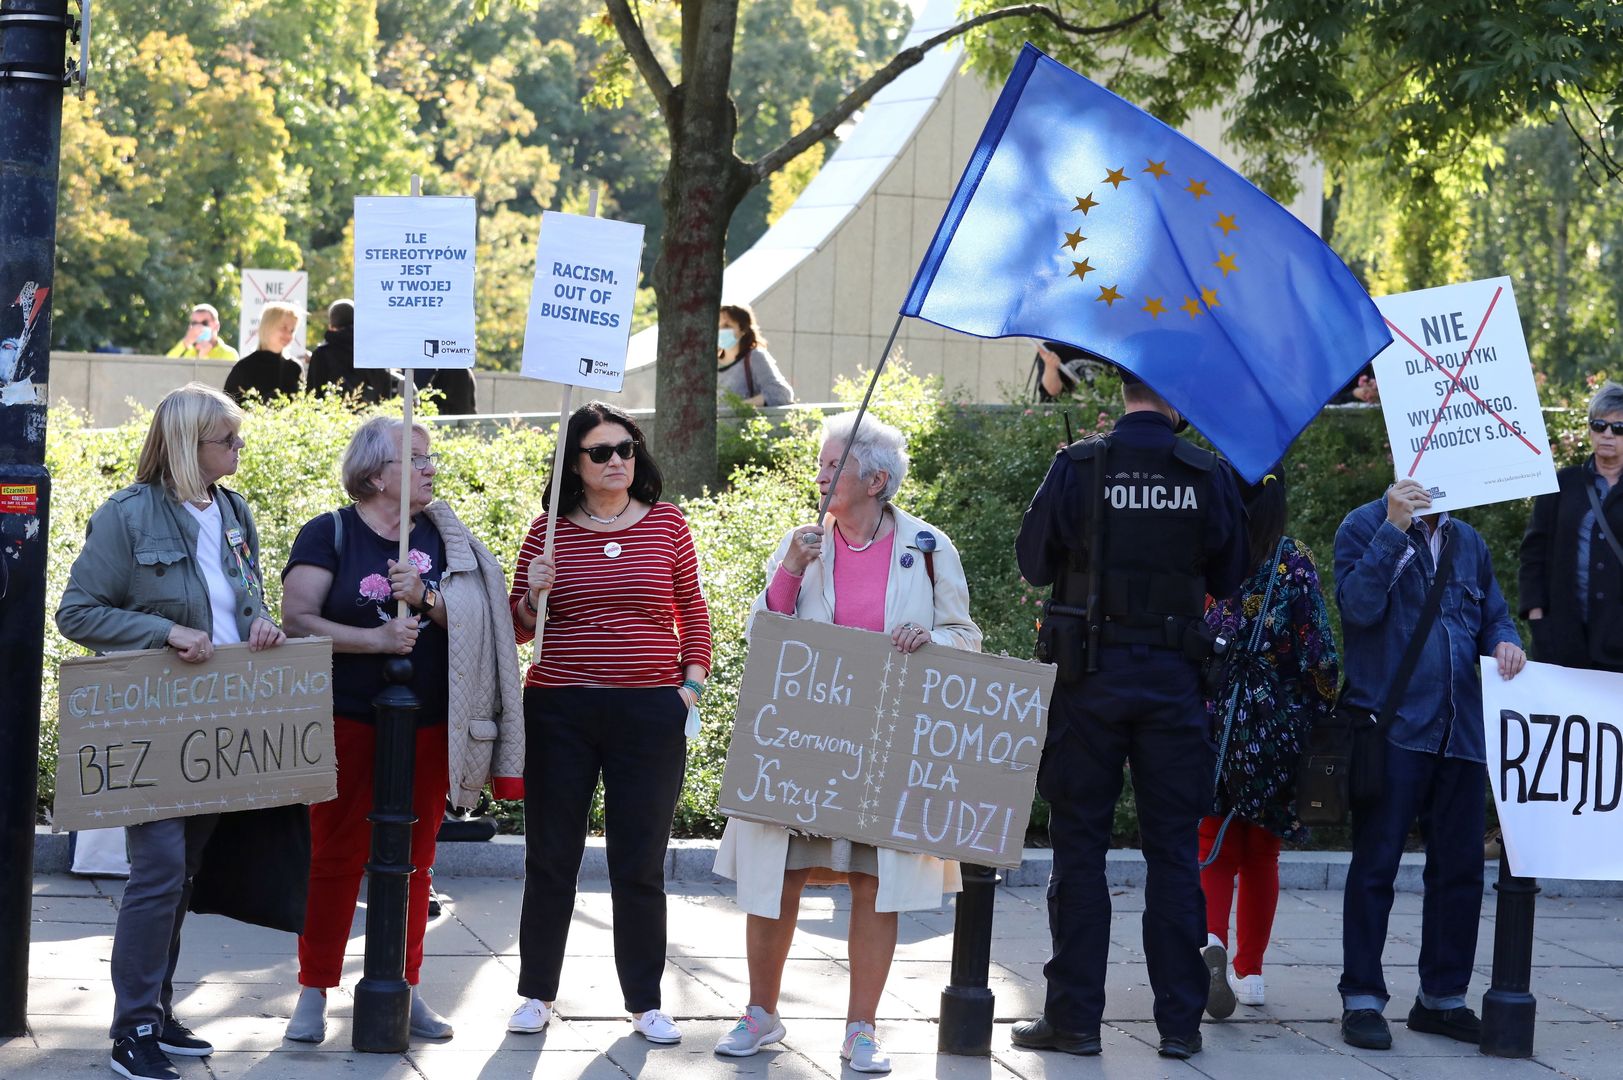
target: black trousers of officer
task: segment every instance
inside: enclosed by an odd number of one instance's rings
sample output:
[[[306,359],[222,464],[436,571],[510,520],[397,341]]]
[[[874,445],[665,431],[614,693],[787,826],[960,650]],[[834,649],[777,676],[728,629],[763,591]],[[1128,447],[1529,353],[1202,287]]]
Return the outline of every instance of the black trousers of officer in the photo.
[[[1172,650],[1133,646],[1101,649],[1101,670],[1071,687],[1057,687],[1050,713],[1051,734],[1040,766],[1038,790],[1050,804],[1054,864],[1047,897],[1054,955],[1044,969],[1047,982],[1045,1014],[1050,1023],[1065,1032],[1097,1033],[1104,1011],[1111,910],[1104,864],[1125,761],[1131,766],[1143,853],[1147,864],[1143,940],[1154,1001],[1154,1017],[1161,1036],[1189,1036],[1198,1030],[1209,977],[1199,952],[1205,941],[1205,915],[1198,870],[1198,822],[1210,805],[1215,749],[1194,666]]]

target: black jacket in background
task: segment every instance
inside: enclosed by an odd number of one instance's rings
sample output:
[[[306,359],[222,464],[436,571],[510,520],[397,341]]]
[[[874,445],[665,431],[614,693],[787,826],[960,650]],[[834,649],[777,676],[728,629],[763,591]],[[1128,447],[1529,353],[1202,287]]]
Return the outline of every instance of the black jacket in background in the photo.
[[[299,392],[303,372],[298,364],[268,350],[261,349],[247,355],[236,362],[226,380],[224,392],[241,405],[248,391],[257,391],[262,400],[268,401],[278,395],[294,396]]]
[[[1542,608],[1543,619],[1531,621],[1534,660],[1572,667],[1623,671],[1623,570],[1606,541],[1596,534],[1590,544],[1588,620],[1586,625],[1577,601],[1577,540],[1579,525],[1591,505],[1584,489],[1595,481],[1592,461],[1557,472],[1558,492],[1537,496],[1520,551],[1519,609],[1524,618],[1531,609]],[[1600,525],[1623,538],[1623,484],[1614,484],[1601,504],[1606,520]]]
[[[371,404],[397,395],[392,374],[388,369],[357,369],[354,364],[354,327],[327,329],[322,344],[317,346],[311,357],[307,384],[317,398],[332,394],[346,396],[358,392],[362,403]]]
[[[471,415],[476,412],[474,376],[471,370],[460,368],[444,368],[440,369],[419,369],[414,372],[414,380],[418,391],[436,390],[444,395],[439,407],[440,415],[454,416]]]

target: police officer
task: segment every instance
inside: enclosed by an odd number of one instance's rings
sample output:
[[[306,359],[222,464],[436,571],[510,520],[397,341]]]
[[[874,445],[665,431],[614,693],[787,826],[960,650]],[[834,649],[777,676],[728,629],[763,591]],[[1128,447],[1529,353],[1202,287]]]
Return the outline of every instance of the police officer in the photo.
[[[1210,980],[1203,958],[1204,910],[1197,866],[1197,823],[1210,804],[1215,751],[1200,688],[1201,671],[1217,644],[1201,620],[1206,595],[1231,596],[1243,582],[1248,554],[1240,500],[1233,476],[1214,454],[1177,437],[1187,421],[1151,388],[1124,372],[1124,413],[1109,436],[1087,438],[1060,451],[1025,514],[1016,547],[1021,574],[1035,586],[1054,584],[1039,640],[1039,657],[1056,663],[1059,669],[1037,789],[1050,802],[1053,863],[1048,898],[1054,955],[1045,967],[1047,994],[1043,1016],[1013,1028],[1015,1045],[1085,1055],[1099,1054],[1111,911],[1104,861],[1126,761],[1131,764],[1147,876],[1143,937],[1162,1057],[1187,1058],[1201,1050],[1199,1024]]]

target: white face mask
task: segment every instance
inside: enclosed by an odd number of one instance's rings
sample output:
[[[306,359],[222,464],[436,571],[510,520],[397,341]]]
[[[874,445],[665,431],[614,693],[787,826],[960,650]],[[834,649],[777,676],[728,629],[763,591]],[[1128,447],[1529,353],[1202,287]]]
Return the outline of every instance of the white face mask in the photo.
[[[721,328],[718,332],[718,347],[724,350],[734,348],[738,343],[738,336],[736,331],[731,328]]]

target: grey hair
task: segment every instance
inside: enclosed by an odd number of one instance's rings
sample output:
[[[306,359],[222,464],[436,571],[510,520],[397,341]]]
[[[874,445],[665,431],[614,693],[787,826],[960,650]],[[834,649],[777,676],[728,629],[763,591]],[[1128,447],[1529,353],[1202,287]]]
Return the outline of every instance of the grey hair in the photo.
[[[360,501],[376,493],[377,489],[372,482],[395,458],[400,445],[401,431],[404,421],[398,417],[374,416],[363,423],[351,438],[341,460],[341,478],[345,490],[353,500]],[[414,422],[412,426],[414,432],[428,437],[430,433],[424,425]]]
[[[823,426],[823,440],[850,443],[850,458],[858,464],[860,480],[868,480],[877,472],[886,472],[887,482],[878,497],[881,502],[889,502],[899,489],[910,466],[905,437],[898,429],[868,414],[852,439],[852,430],[856,422],[857,413],[846,412],[827,419]]]
[[[1623,412],[1623,386],[1614,381],[1608,381],[1596,393],[1589,404],[1588,418],[1592,420],[1602,417]]]

